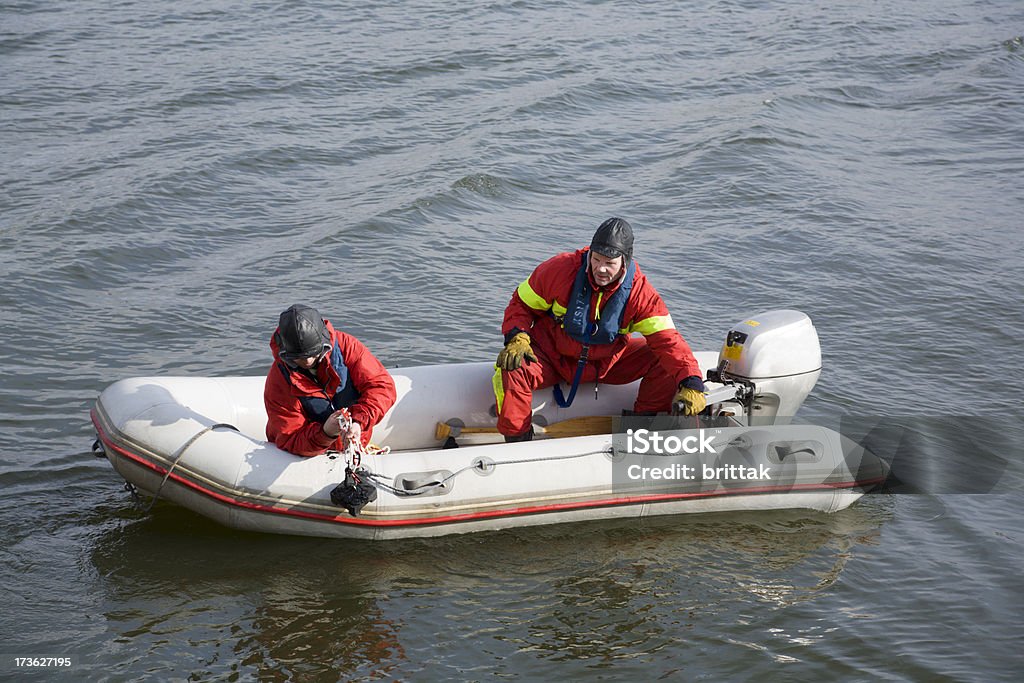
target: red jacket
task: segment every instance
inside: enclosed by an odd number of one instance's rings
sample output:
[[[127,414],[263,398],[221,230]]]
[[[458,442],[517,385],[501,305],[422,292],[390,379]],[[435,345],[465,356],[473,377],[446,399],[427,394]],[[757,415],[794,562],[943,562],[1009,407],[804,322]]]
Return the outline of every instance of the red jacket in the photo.
[[[517,328],[528,333],[536,347],[551,357],[561,355],[575,362],[582,352],[582,344],[568,335],[556,319],[565,313],[585,249],[559,254],[539,265],[514,293],[505,311],[502,332],[507,336]],[[679,382],[691,376],[701,377],[701,372],[690,348],[675,328],[666,306],[660,296],[642,273],[637,263],[632,288],[626,305],[619,336],[610,344],[591,345],[588,360],[598,366],[598,380],[625,350],[627,337],[634,332],[641,333],[664,368]],[[621,282],[621,278],[603,290],[597,287],[588,269],[588,276],[595,291],[590,302],[590,320],[594,321]]]
[[[396,389],[391,376],[377,358],[355,337],[336,330],[325,320],[334,348],[315,366],[316,380],[305,371],[289,366],[280,359],[276,335],[272,335],[270,344],[275,360],[267,375],[264,397],[268,418],[266,436],[280,448],[301,456],[314,456],[329,450],[342,450],[341,438],[334,439],[323,433],[322,425],[326,417],[339,407],[348,407],[353,420],[361,425],[363,446],[369,442],[373,428],[396,402]],[[342,359],[341,368],[333,366]]]

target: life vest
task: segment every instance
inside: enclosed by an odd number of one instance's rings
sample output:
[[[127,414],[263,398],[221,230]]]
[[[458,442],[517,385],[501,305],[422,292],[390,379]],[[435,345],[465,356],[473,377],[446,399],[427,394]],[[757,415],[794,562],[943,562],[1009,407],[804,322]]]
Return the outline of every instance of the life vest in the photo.
[[[634,281],[635,263],[632,259],[618,288],[607,301],[597,321],[590,321],[590,304],[594,291],[587,273],[589,251],[585,251],[570,294],[567,310],[561,320],[563,329],[575,340],[586,346],[597,344],[610,344],[614,342],[623,326],[626,307]]]
[[[328,399],[324,388],[325,395],[303,395],[298,397],[304,413],[308,419],[323,424],[332,413],[338,409],[350,407],[358,401],[360,394],[349,379],[349,372],[342,353],[336,340],[330,354],[330,364],[339,377],[339,384],[332,398]],[[291,385],[295,386],[295,374],[302,370],[290,367],[283,362],[279,362],[278,366]],[[307,374],[306,379],[310,379]]]

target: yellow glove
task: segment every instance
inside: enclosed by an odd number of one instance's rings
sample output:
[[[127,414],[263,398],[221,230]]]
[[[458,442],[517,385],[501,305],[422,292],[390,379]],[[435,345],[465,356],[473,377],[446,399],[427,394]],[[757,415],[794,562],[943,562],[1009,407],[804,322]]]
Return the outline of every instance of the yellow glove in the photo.
[[[686,387],[680,387],[673,401],[673,406],[677,406],[677,410],[683,415],[688,416],[693,416],[698,414],[706,407],[706,399],[704,393],[700,391]]]
[[[537,359],[532,350],[530,343],[530,338],[528,334],[524,332],[519,332],[508,342],[498,356],[496,366],[503,370],[511,371],[519,368],[523,362],[524,358],[528,361],[537,362]]]

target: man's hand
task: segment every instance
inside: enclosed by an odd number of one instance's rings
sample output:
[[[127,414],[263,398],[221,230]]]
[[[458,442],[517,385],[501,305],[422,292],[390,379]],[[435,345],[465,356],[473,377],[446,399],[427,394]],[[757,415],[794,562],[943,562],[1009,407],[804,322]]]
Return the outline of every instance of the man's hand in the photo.
[[[519,368],[522,364],[524,359],[528,362],[537,362],[537,359],[532,350],[529,334],[523,332],[519,332],[508,342],[498,356],[496,366],[502,370],[511,371]]]
[[[343,447],[347,449],[351,445],[357,448],[361,445],[361,427],[358,422],[352,421],[350,430],[347,435],[343,435]]]
[[[686,416],[694,416],[700,413],[706,407],[706,399],[704,393],[701,391],[680,385],[679,389],[673,400],[673,406],[678,408],[679,412]]]
[[[346,409],[339,409],[330,415],[325,421],[322,428],[325,435],[333,438],[337,438],[341,432],[340,420],[345,417]]]

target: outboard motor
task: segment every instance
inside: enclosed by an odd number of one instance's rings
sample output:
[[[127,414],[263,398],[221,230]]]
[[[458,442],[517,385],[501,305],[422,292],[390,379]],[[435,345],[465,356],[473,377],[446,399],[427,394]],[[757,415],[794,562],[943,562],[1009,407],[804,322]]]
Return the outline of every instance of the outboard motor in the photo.
[[[776,310],[762,313],[734,325],[729,331],[719,356],[718,368],[708,373],[708,380],[741,385],[740,395],[746,392],[746,405],[749,423],[762,425],[789,422],[817,381],[821,367],[821,353],[817,333],[809,317],[798,310]]]

